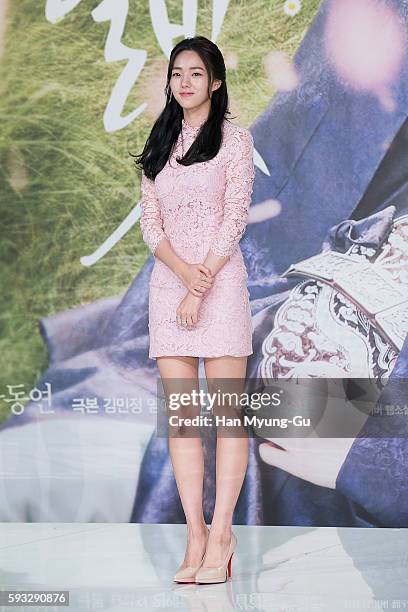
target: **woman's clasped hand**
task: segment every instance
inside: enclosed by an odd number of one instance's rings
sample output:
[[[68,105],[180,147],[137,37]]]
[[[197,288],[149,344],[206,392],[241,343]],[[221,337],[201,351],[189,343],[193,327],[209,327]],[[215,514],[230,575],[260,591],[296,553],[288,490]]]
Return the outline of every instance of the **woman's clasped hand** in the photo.
[[[186,329],[190,328],[196,324],[198,320],[198,313],[202,298],[207,291],[211,288],[214,279],[209,268],[201,263],[192,264],[186,263],[181,276],[183,282],[188,290],[188,292],[179,305],[176,311],[176,318],[177,324]]]
[[[181,278],[187,289],[194,295],[201,298],[207,290],[212,287],[213,277],[209,268],[201,263],[197,263],[191,264],[186,262],[182,270]]]

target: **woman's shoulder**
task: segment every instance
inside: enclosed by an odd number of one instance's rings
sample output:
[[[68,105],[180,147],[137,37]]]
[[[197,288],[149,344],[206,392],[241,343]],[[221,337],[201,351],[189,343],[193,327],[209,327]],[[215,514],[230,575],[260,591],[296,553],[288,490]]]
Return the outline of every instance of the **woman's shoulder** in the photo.
[[[224,119],[224,129],[227,135],[231,137],[241,137],[243,136],[252,139],[252,135],[249,129],[231,122],[230,120]]]
[[[253,138],[251,133],[249,129],[242,126],[237,125],[227,120],[224,121],[224,126],[225,142],[226,146],[232,147],[234,148],[240,145],[240,144],[249,146],[253,146]]]

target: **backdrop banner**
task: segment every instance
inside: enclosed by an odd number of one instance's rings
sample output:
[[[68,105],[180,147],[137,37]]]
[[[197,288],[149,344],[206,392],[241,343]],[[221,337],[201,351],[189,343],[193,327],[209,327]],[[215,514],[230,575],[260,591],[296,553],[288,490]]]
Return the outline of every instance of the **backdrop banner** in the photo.
[[[197,2],[130,3],[113,0],[21,0],[17,3],[1,2],[0,57],[2,252],[3,301],[0,406],[0,521],[185,523],[169,452],[167,412],[162,410],[164,397],[156,361],[149,358],[149,282],[155,258],[143,243],[140,230],[140,182],[129,152],[140,153],[154,121],[165,104],[164,89],[167,62],[175,40],[206,33],[225,55],[233,122],[249,128],[254,140],[255,181],[247,228],[240,242],[247,270],[253,329],[253,354],[249,357],[244,393],[257,419],[245,423],[249,437],[249,463],[232,524],[320,526],[408,527],[408,59],[407,55],[408,7],[406,0],[344,0],[208,2],[204,13]],[[217,429],[204,423],[200,430],[205,460],[203,515],[210,524],[215,502],[215,457]],[[204,400],[209,400],[203,361],[199,362],[199,381]],[[254,405],[270,390],[280,407]]]

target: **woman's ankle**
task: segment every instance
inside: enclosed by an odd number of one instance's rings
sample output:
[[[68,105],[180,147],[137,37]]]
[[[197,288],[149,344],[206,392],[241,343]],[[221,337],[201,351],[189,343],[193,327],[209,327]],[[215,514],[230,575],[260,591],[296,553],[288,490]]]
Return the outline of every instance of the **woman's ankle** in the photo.
[[[232,525],[230,524],[223,524],[221,525],[211,525],[211,533],[212,539],[219,540],[219,541],[228,540],[231,538],[232,532]]]
[[[207,533],[208,529],[206,524],[203,522],[201,523],[187,523],[187,528],[188,534],[192,535],[193,536],[200,536],[203,534]]]

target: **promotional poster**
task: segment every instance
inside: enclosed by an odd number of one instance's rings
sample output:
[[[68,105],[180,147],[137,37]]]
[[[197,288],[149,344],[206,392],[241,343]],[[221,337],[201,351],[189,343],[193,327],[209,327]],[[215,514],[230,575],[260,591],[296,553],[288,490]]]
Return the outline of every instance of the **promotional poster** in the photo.
[[[73,610],[183,609],[248,610],[408,609],[408,393],[408,3],[404,0],[184,0],[0,0],[2,334],[0,406],[0,605],[29,606],[69,606]],[[69,592],[69,599],[23,599],[30,592]]]

